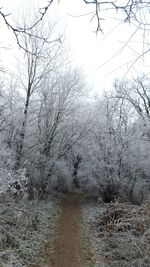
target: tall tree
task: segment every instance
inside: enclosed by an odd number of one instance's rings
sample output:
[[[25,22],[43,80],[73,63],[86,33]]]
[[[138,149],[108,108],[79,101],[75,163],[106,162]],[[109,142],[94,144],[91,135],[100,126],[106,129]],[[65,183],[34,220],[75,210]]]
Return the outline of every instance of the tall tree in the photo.
[[[25,58],[25,73],[22,73],[20,81],[22,86],[25,91],[25,102],[22,120],[17,148],[16,159],[16,168],[19,168],[22,154],[23,146],[26,130],[27,121],[30,102],[32,95],[36,93],[41,86],[44,81],[45,80],[56,71],[56,60],[59,62],[58,53],[59,55],[59,43],[56,49],[54,46],[54,44],[48,43],[47,39],[43,38],[42,35],[43,34],[42,30],[38,28],[34,28],[32,36],[24,35],[22,41],[26,49]],[[37,32],[41,31],[41,37],[37,38]]]

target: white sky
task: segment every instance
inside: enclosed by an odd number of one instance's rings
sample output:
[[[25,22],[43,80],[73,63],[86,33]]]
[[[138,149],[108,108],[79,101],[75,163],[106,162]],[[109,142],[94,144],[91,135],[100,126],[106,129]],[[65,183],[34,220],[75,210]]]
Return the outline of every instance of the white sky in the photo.
[[[109,14],[102,13],[102,17],[106,19],[101,23],[104,30],[104,35],[100,32],[97,36],[95,33],[96,25],[96,21],[90,22],[92,15],[84,15],[94,10],[94,6],[85,5],[82,0],[61,0],[59,6],[57,0],[55,0],[55,4],[51,9],[48,16],[53,18],[54,20],[59,18],[59,28],[60,33],[65,31],[66,40],[71,50],[73,62],[82,67],[89,82],[96,91],[100,91],[104,88],[106,89],[110,87],[115,77],[122,79],[126,73],[126,77],[131,77],[137,73],[144,71],[149,72],[149,56],[147,55],[135,64],[133,64],[136,58],[142,53],[146,46],[143,48],[142,36],[137,32],[127,46],[123,49],[124,45],[130,37],[135,32],[135,28],[126,24],[120,24],[120,20],[114,17],[115,13]],[[31,0],[1,0],[1,6],[3,6],[3,12],[12,13],[9,20],[14,19],[19,21],[19,17],[24,16],[27,20],[30,15],[31,9]],[[13,47],[15,44],[11,34],[1,22],[0,25],[0,46],[6,46]],[[15,50],[9,49],[5,50],[1,49],[0,54],[1,57],[6,66],[10,66],[13,64],[14,60],[12,56]],[[40,0],[32,0],[32,6],[33,4],[38,11],[38,5],[43,7],[46,1]],[[134,66],[130,69],[132,65]]]

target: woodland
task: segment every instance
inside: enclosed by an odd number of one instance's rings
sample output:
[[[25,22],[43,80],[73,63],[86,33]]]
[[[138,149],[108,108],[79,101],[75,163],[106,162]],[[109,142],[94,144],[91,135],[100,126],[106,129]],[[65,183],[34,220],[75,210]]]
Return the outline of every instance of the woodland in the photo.
[[[53,1],[49,1],[47,6],[41,8],[39,17],[35,17],[29,25],[17,26],[9,22],[9,16],[0,8],[0,15],[1,23],[8,27],[20,49],[15,68],[10,73],[1,63],[0,76],[0,262],[1,266],[39,266],[33,264],[35,259],[37,250],[41,250],[41,243],[51,228],[49,237],[51,245],[48,250],[53,251],[53,242],[57,218],[60,213],[62,199],[71,194],[83,194],[82,205],[83,214],[91,247],[102,246],[94,241],[101,237],[101,245],[114,244],[109,235],[112,230],[115,242],[114,233],[126,233],[122,238],[127,249],[126,238],[132,243],[133,253],[130,262],[125,255],[114,260],[112,256],[109,263],[109,255],[103,256],[103,263],[94,263],[84,266],[123,266],[148,267],[150,262],[148,241],[150,237],[149,225],[150,163],[150,78],[149,74],[142,73],[130,80],[126,77],[122,80],[116,79],[109,90],[104,91],[101,96],[92,94],[92,89],[87,82],[83,70],[71,62],[69,54],[64,44],[63,36],[55,34],[55,24],[51,23],[47,26],[45,19]],[[128,22],[133,19],[144,27],[135,15],[143,5],[149,8],[149,2],[138,1],[128,1],[132,5],[117,7],[117,2],[115,1],[110,4],[115,9],[123,11]],[[87,4],[96,5],[95,14],[98,23],[97,30],[101,32],[100,20],[99,1],[83,1]],[[131,261],[140,256],[139,263]],[[42,262],[40,266],[51,266]],[[97,249],[96,255],[101,254]],[[128,231],[134,235],[131,237]],[[132,222],[135,216],[136,221]],[[109,251],[108,246],[105,252]],[[106,232],[106,236],[102,235]]]

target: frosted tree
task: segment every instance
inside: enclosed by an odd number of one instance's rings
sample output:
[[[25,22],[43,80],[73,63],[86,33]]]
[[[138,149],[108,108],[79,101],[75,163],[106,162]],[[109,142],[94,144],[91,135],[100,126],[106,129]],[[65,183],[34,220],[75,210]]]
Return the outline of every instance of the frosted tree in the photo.
[[[22,42],[26,48],[25,59],[24,71],[19,73],[20,77],[20,85],[25,91],[25,101],[21,124],[20,129],[18,140],[16,156],[16,169],[19,168],[22,154],[24,140],[26,131],[26,127],[29,113],[30,102],[33,94],[36,94],[44,81],[48,76],[52,75],[56,70],[56,57],[59,62],[58,56],[59,44],[56,49],[52,44],[47,42],[47,39],[43,39],[42,37],[44,30],[37,28],[33,29],[31,37],[27,35],[23,36]],[[49,31],[48,35],[52,34],[52,27]],[[36,32],[42,36],[37,38]]]

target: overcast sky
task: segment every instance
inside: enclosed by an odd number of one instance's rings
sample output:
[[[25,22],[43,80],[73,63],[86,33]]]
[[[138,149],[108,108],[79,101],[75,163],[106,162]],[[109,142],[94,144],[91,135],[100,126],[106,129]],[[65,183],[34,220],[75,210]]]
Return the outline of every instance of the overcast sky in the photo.
[[[58,31],[65,33],[66,41],[67,45],[70,47],[72,55],[72,61],[83,68],[88,81],[97,91],[102,91],[103,88],[108,89],[115,78],[121,79],[125,77],[131,77],[137,73],[149,70],[149,59],[148,55],[140,60],[135,65],[134,63],[137,57],[142,53],[146,46],[143,47],[143,41],[142,36],[132,25],[122,24],[120,18],[115,16],[115,13],[102,13],[102,27],[105,34],[99,33],[97,36],[95,32],[96,28],[96,20],[91,21],[94,9],[94,7],[85,5],[82,0],[61,0],[59,6],[57,0],[49,12],[48,16],[54,20],[59,20]],[[47,2],[42,0],[4,0],[0,1],[4,12],[11,13],[10,20],[14,20],[19,21],[23,15],[27,20],[33,9],[38,10],[38,7],[42,7]],[[6,46],[13,47],[15,44],[11,36],[11,34],[1,22],[0,26],[1,34],[1,46]],[[1,58],[9,65],[13,64],[12,54],[12,50],[1,50]],[[131,35],[133,35],[133,37],[127,45],[124,44],[130,39]]]

